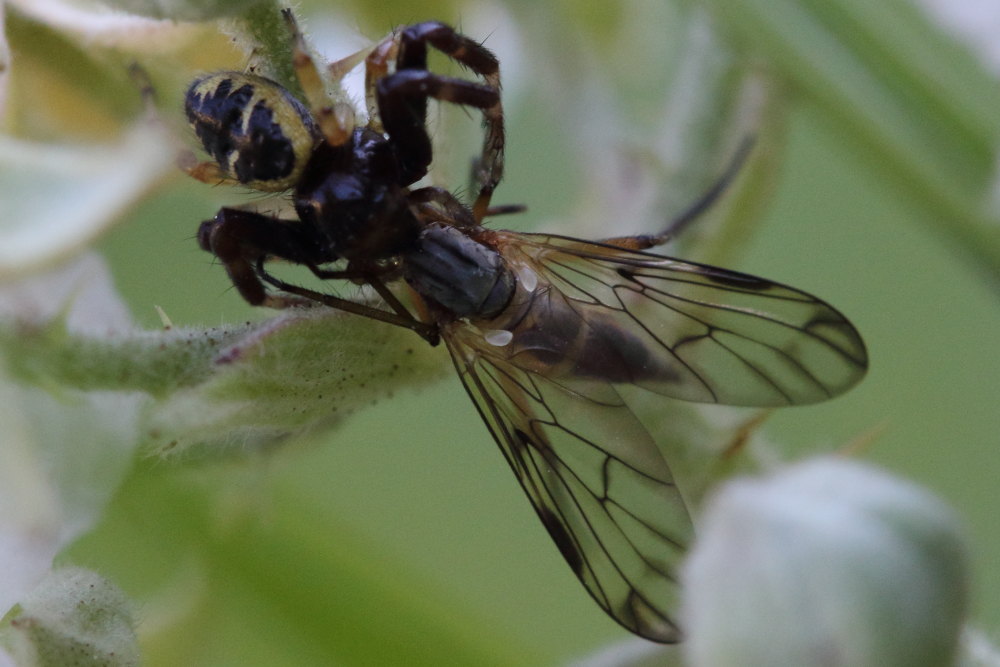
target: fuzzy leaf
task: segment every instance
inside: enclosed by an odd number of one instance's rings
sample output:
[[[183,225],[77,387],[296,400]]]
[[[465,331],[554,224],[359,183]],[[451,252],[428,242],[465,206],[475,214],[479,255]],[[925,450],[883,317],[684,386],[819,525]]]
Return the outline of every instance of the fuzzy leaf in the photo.
[[[210,337],[211,358],[204,360],[204,380],[180,390],[153,405],[145,424],[149,441],[161,451],[178,450],[197,443],[265,445],[292,435],[329,428],[351,412],[390,396],[400,388],[418,385],[444,376],[450,368],[442,350],[433,350],[410,331],[323,309],[285,313],[265,322]],[[167,346],[183,357],[185,344],[177,339]]]
[[[60,345],[113,328],[129,326],[129,318],[110,284],[110,277],[101,260],[87,255],[59,271],[6,285],[0,292],[0,421],[5,426],[0,458],[0,608],[6,609],[28,591],[49,568],[53,557],[65,544],[92,526],[129,467],[138,438],[138,419],[142,396],[129,391],[84,391],[48,374],[37,374],[34,385],[14,381],[12,374],[26,374],[16,362],[29,361],[19,346],[30,345],[35,338],[30,331],[40,322],[58,317],[62,333]],[[59,365],[54,358],[44,363]]]
[[[54,572],[23,600],[19,609],[8,617],[0,632],[0,639],[10,648],[20,667],[125,667],[139,664],[139,651],[128,601],[118,588],[93,572],[79,568],[66,568]]]

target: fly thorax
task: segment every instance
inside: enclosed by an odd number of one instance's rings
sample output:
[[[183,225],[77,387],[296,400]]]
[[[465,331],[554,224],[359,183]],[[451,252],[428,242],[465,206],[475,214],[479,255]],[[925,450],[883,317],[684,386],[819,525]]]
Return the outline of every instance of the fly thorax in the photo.
[[[510,301],[515,291],[516,280],[499,253],[469,237],[460,228],[433,223],[422,230],[417,249],[404,256],[404,275],[409,284],[420,294],[431,299],[459,317],[490,318],[502,311]]]

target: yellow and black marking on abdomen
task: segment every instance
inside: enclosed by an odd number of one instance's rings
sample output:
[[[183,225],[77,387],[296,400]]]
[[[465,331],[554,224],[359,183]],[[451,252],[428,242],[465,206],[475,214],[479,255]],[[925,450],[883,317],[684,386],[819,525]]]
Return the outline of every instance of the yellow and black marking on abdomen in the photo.
[[[275,82],[259,76],[235,72],[216,72],[196,79],[189,88],[184,102],[188,120],[205,149],[226,175],[253,189],[267,191],[279,191],[294,187],[309,159],[320,134],[309,111],[284,88]]]

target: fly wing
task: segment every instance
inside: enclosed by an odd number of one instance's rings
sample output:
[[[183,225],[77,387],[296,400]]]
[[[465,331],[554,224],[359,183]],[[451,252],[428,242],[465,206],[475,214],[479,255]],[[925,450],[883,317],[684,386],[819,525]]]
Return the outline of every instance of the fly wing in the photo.
[[[504,311],[492,318],[447,323],[443,335],[462,381],[542,521],[576,575],[603,609],[630,631],[661,643],[680,640],[680,631],[669,615],[676,603],[676,570],[692,531],[688,513],[666,463],[651,436],[620,397],[619,388],[627,385],[685,400],[753,406],[771,406],[817,402],[843,392],[858,381],[867,368],[866,350],[855,328],[832,306],[799,290],[740,273],[603,244],[547,235],[490,232],[489,240],[517,277],[517,289]]]
[[[669,615],[676,602],[675,570],[692,532],[689,516],[667,465],[651,437],[609,384],[579,379],[554,383],[543,375],[516,367],[495,353],[469,324],[453,323],[443,334],[462,382],[553,540],[583,585],[606,612],[631,632],[658,642],[676,642],[681,634]]]
[[[854,385],[865,373],[868,358],[860,335],[844,316],[827,303],[800,290],[741,273],[637,251],[557,236],[499,232],[497,246],[518,277],[519,289],[506,321],[495,320],[487,325],[512,331],[513,339],[505,349],[509,362],[525,369],[540,369],[560,364],[559,375],[635,385],[658,394],[687,400],[745,406],[776,406],[813,403],[836,396]]]

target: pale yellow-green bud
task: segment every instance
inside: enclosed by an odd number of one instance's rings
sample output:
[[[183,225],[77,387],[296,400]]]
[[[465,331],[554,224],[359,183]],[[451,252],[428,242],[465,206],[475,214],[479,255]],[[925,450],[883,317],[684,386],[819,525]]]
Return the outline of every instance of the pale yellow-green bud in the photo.
[[[856,665],[939,666],[949,664],[957,645],[966,608],[967,589],[966,554],[956,517],[938,500],[918,487],[867,466],[839,459],[825,458],[788,468],[768,478],[736,480],[725,485],[709,505],[700,525],[699,538],[683,570],[683,614],[688,662],[696,667],[728,665],[753,666],[794,665],[798,667]]]

